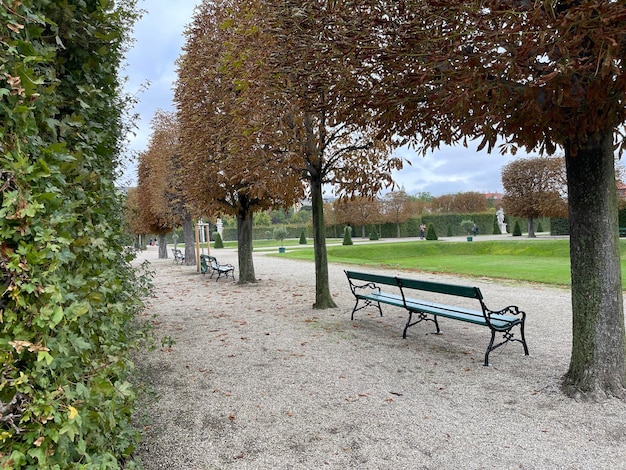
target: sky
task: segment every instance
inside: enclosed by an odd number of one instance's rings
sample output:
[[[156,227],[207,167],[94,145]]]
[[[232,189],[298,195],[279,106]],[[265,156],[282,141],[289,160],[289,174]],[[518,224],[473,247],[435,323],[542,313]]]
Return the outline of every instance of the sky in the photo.
[[[150,134],[150,123],[157,110],[174,111],[173,100],[173,88],[177,78],[175,61],[180,55],[185,39],[183,32],[192,19],[194,8],[200,0],[145,0],[139,2],[139,8],[146,10],[142,18],[135,26],[134,33],[135,43],[126,55],[126,65],[121,75],[126,76],[125,91],[139,100],[133,111],[139,115],[135,135],[129,136],[130,141],[129,148],[131,152],[146,151]],[[403,170],[394,173],[394,181],[410,195],[426,192],[434,196],[472,191],[484,193],[503,192],[501,181],[501,169],[514,158],[500,155],[497,149],[490,155],[486,151],[476,152],[476,146],[470,144],[470,149],[461,146],[445,147],[421,157],[405,147],[396,151],[398,155],[409,160],[412,165],[405,165]],[[136,165],[130,164],[120,184],[132,186],[136,185]]]

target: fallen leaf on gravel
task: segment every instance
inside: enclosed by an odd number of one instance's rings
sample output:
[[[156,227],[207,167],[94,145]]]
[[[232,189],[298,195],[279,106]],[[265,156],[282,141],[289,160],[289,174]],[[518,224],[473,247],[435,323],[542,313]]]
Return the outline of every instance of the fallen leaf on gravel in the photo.
[[[243,452],[238,454],[233,458],[238,459],[243,459],[244,457],[244,456]]]
[[[387,398],[383,401],[391,403],[392,402],[394,402],[394,399],[392,398]]]
[[[403,396],[403,393],[399,392],[390,391],[389,393],[397,396]]]
[[[235,418],[236,418],[235,415],[231,414],[228,417],[228,419],[232,422],[234,422]]]
[[[293,417],[294,415],[295,414],[291,411],[290,411],[286,413],[288,415],[286,416]]]
[[[359,393],[358,396],[361,397],[368,397],[368,394],[364,393]]]

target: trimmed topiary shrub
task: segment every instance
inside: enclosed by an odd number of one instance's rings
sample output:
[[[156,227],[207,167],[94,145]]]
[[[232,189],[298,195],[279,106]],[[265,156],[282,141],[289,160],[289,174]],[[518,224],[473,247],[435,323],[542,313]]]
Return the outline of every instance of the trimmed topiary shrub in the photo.
[[[542,226],[541,222],[538,222],[537,231],[538,232],[544,232],[543,226]]]
[[[353,242],[351,236],[351,228],[348,226],[346,226],[344,230],[343,246],[344,245],[353,245]]]
[[[434,225],[431,223],[430,222],[427,229],[426,240],[438,240],[438,237],[435,231]]]
[[[301,245],[306,245],[307,243],[306,237],[303,229],[300,236],[299,243]]]
[[[521,236],[522,234],[521,228],[519,224],[519,221],[516,220],[512,236]]]
[[[370,234],[369,236],[370,240],[379,240],[379,236],[377,231],[375,227]]]
[[[215,232],[215,235],[214,248],[218,249],[220,248],[224,248],[224,246],[222,238],[219,232]]]

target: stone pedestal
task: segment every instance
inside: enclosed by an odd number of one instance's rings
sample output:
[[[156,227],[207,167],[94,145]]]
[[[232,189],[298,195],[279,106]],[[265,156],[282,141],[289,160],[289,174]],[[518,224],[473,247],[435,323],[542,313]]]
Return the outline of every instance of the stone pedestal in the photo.
[[[506,234],[507,232],[507,224],[503,222],[501,222],[500,224],[499,222],[499,227],[502,234]]]

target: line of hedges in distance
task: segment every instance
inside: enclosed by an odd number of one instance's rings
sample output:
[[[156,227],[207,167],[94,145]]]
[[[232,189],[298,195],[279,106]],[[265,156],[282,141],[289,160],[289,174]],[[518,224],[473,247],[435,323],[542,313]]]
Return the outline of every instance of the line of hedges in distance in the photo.
[[[405,222],[400,224],[400,237],[419,237],[419,227],[422,222],[426,224],[432,223],[438,236],[439,237],[467,235],[460,225],[461,221],[469,219],[475,222],[479,228],[478,235],[490,235],[494,233],[495,214],[491,212],[483,213],[459,214],[429,214],[418,217],[412,218]],[[396,238],[398,234],[397,224],[393,223],[385,223],[381,224],[367,224],[364,236],[368,237],[374,228],[381,238]],[[303,230],[307,238],[312,238],[312,226],[293,225],[284,225],[288,232],[287,238],[299,238]],[[253,240],[272,239],[273,226],[258,226],[253,228]],[[507,225],[508,232],[511,233],[517,219],[520,223],[520,227],[525,234],[528,229],[528,219],[506,216],[505,221]],[[326,228],[326,238],[339,238],[343,236],[345,224],[337,224]],[[237,227],[224,227],[222,237],[224,241],[237,241]],[[545,231],[551,231],[551,219],[547,218],[535,219],[535,231],[540,226]],[[362,226],[353,226],[352,236],[359,238],[363,233]]]

